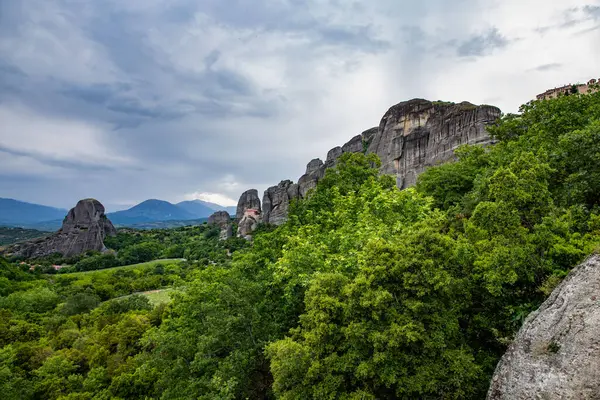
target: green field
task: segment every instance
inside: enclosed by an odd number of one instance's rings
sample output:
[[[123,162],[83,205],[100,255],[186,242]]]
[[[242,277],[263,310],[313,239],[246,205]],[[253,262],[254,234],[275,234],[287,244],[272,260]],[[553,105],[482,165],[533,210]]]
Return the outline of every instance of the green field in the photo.
[[[179,262],[185,259],[158,259],[148,262],[128,265],[111,268],[108,268],[97,270],[78,272],[69,273],[65,274],[61,274],[61,276],[73,277],[83,275],[89,275],[101,273],[108,271],[113,271],[121,269],[135,269],[135,268],[151,266],[156,264],[165,265]]]
[[[170,294],[173,290],[173,288],[168,288],[164,289],[154,290],[140,293],[139,294],[143,295],[148,298],[148,299],[153,306],[155,306],[161,303],[168,303],[171,301]]]

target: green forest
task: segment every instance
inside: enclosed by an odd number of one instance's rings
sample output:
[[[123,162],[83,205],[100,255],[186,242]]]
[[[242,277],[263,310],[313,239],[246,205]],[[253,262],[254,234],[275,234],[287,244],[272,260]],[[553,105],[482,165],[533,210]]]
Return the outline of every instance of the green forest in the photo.
[[[256,230],[252,244],[236,238],[219,242],[217,229],[205,226],[145,231],[126,230],[105,242],[115,253],[86,255],[58,273],[42,268],[31,271],[16,260],[0,260],[0,392],[3,399],[480,399],[485,397],[494,368],[527,315],[538,307],[574,266],[596,250],[600,242],[600,102],[599,92],[589,95],[572,95],[525,104],[518,114],[506,115],[488,130],[498,143],[490,147],[464,146],[456,150],[457,161],[427,169],[413,188],[398,190],[393,177],[378,174],[379,159],[373,154],[344,154],[306,199],[292,203],[287,223],[276,228],[264,226]],[[151,299],[146,292],[170,288],[162,300]]]

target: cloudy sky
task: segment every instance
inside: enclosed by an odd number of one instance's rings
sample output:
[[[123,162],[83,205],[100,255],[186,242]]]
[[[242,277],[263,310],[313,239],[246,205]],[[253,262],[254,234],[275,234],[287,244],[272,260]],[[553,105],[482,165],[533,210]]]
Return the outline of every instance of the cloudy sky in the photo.
[[[112,211],[152,197],[173,201],[207,197],[225,202],[251,187],[261,191],[283,179],[298,180],[310,158],[325,157],[327,150],[377,124],[389,106],[414,97],[493,104],[510,113],[548,87],[600,77],[600,0],[162,0],[0,0],[0,196],[67,208],[83,197],[96,197]]]

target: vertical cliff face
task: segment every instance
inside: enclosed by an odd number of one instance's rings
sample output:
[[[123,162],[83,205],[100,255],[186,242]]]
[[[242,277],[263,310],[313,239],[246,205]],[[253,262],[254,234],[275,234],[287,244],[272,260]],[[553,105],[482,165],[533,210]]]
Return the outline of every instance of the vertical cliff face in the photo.
[[[376,153],[382,161],[381,173],[396,175],[398,187],[402,188],[414,185],[418,175],[430,166],[449,161],[454,157],[453,152],[460,144],[490,144],[490,138],[485,127],[500,117],[500,109],[490,106],[476,106],[467,102],[457,104],[436,102],[419,99],[414,99],[391,107],[383,117],[377,132],[373,137],[368,147],[368,152]]]
[[[265,191],[262,204],[263,210],[262,221],[269,224],[278,225],[284,223],[287,218],[289,206],[291,201],[299,197],[299,185],[289,180],[283,180],[278,185],[269,188]]]
[[[398,187],[403,188],[414,185],[419,174],[424,171],[427,167],[452,160],[454,156],[454,149],[463,144],[490,144],[491,140],[485,126],[493,122],[502,114],[498,108],[486,105],[478,106],[465,102],[459,104],[440,102],[433,102],[422,99],[414,99],[392,106],[383,117],[378,127],[371,128],[356,136],[342,146],[335,147],[328,152],[325,162],[317,158],[308,163],[305,174],[294,184],[291,180],[282,181],[279,185],[271,187],[265,191],[263,199],[262,222],[278,225],[286,221],[290,201],[296,198],[305,198],[324,176],[326,169],[334,167],[338,159],[343,153],[376,153],[382,161],[381,173],[395,175]],[[247,191],[240,199],[240,204],[247,203]],[[238,205],[238,220],[242,214]]]

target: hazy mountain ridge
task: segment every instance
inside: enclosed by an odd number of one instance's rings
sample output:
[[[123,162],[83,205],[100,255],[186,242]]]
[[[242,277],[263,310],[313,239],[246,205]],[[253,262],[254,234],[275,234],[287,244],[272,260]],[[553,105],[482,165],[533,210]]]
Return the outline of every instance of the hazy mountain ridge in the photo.
[[[148,199],[128,209],[106,214],[115,225],[135,227],[144,229],[151,226],[157,228],[200,224],[216,211],[224,210],[231,214],[235,214],[235,207],[226,207],[213,203],[200,200],[185,201],[175,204],[166,201],[155,199]],[[59,229],[68,210],[10,199],[0,198],[0,226],[15,227],[45,231],[55,231]]]
[[[222,206],[218,204],[201,200],[191,200],[189,201],[184,201],[174,204],[177,206],[192,214],[196,215],[201,218],[207,218],[216,211],[227,211],[231,215],[235,214],[236,210],[235,206],[228,207],[226,206]]]
[[[64,218],[68,210],[37,204],[6,198],[0,198],[0,225],[13,226],[28,227],[33,224],[43,221],[47,221]]]

